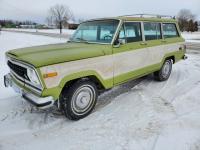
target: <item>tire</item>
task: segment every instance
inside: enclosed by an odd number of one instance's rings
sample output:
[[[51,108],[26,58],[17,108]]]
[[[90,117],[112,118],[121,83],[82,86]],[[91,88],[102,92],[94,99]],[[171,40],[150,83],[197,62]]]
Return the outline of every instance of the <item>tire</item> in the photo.
[[[159,71],[155,72],[154,75],[155,80],[160,81],[164,81],[168,80],[168,79],[170,76],[172,69],[172,61],[173,60],[169,59],[165,61],[162,67]]]
[[[98,95],[97,88],[95,84],[92,81],[88,80],[79,80],[77,81],[67,88],[63,90],[61,98],[61,102],[62,108],[61,106],[62,111],[67,118],[71,120],[78,120],[84,118],[90,114],[93,110],[96,104],[97,99]]]

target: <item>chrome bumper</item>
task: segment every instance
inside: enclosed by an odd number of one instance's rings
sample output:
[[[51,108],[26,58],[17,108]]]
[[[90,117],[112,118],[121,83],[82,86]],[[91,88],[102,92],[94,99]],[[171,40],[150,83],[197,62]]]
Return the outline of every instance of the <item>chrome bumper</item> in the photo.
[[[55,101],[52,96],[46,97],[39,97],[34,95],[29,92],[28,92],[21,88],[13,82],[12,78],[10,74],[8,74],[4,76],[4,83],[5,87],[11,87],[13,88],[15,92],[19,93],[22,97],[24,99],[33,105],[39,108],[43,109],[48,108],[53,106]]]
[[[188,59],[188,56],[184,55],[183,58],[184,60]]]

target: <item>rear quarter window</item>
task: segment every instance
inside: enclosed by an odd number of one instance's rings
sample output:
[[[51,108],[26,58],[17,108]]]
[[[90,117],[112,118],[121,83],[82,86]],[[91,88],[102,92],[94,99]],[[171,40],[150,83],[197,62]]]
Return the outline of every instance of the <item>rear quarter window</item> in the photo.
[[[170,38],[179,37],[179,32],[178,34],[177,28],[175,23],[163,23],[163,34],[164,38]]]
[[[155,40],[162,39],[161,30],[161,25],[162,24],[158,23],[144,22],[144,31],[145,39],[146,41],[151,40]]]

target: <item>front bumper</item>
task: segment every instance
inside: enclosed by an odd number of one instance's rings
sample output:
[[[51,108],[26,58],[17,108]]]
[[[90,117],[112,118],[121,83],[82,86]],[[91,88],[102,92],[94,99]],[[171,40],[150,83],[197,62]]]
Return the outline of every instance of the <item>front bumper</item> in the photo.
[[[12,78],[11,75],[12,74],[8,74],[4,76],[4,83],[5,87],[11,87],[13,88],[15,92],[19,93],[22,97],[24,99],[33,105],[39,108],[43,109],[51,107],[54,105],[55,101],[52,96],[46,97],[40,97],[36,96],[29,92],[28,92],[20,87],[16,84],[15,83]]]

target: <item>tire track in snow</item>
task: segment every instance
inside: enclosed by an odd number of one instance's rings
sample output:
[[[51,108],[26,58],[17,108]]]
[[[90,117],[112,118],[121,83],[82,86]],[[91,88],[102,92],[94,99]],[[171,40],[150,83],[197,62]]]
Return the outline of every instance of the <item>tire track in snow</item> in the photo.
[[[153,145],[151,149],[151,150],[155,150],[157,144],[160,134],[161,133],[157,134],[153,143]]]
[[[128,82],[113,88],[102,93],[100,95],[98,99],[97,104],[95,110],[96,111],[97,111],[110,103],[117,97],[121,95],[122,94],[127,93],[131,91],[133,87],[137,86],[140,82],[144,80],[147,77],[144,77],[134,80]]]

